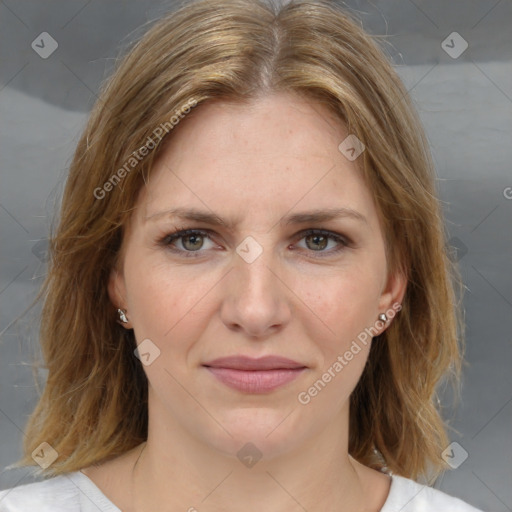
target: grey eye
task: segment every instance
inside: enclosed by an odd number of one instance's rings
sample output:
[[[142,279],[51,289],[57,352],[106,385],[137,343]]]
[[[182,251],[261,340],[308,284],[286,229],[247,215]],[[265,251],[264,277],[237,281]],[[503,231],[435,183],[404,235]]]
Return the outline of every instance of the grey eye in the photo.
[[[202,248],[204,241],[204,237],[199,234],[190,234],[181,237],[181,243],[184,249],[188,251],[196,251]]]
[[[328,237],[320,234],[312,234],[305,237],[307,248],[313,250],[322,250],[326,248],[329,240]]]

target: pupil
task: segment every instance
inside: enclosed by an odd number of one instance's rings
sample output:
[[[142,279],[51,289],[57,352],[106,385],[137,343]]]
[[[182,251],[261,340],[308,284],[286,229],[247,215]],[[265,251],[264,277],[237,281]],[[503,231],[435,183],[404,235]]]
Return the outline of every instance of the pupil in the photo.
[[[189,235],[184,238],[184,242],[183,244],[186,249],[194,251],[200,249],[202,245],[202,236],[200,235]],[[192,244],[188,244],[187,241],[192,241]]]
[[[327,241],[328,243],[327,237],[326,237],[322,235],[310,235],[306,238],[308,242],[308,239],[313,241],[313,244],[315,244],[317,249],[324,249],[327,245]],[[315,249],[315,248],[309,247],[309,245],[307,242],[308,248],[310,248]]]

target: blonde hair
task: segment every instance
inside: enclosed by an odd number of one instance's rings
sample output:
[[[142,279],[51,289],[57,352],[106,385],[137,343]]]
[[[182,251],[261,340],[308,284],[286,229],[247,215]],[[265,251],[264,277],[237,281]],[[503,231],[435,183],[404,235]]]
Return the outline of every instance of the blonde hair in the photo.
[[[445,427],[436,406],[436,388],[444,375],[458,375],[461,361],[457,309],[452,281],[453,269],[445,250],[443,222],[435,188],[435,174],[424,132],[407,92],[381,47],[361,29],[359,22],[332,2],[300,0],[278,7],[260,0],[201,0],[187,4],[157,22],[131,50],[101,92],[74,155],[64,193],[58,228],[51,239],[49,271],[40,295],[44,298],[40,336],[42,352],[48,371],[46,386],[26,427],[23,457],[16,465],[36,465],[30,454],[43,442],[49,443],[60,455],[42,474],[52,476],[80,469],[120,455],[147,439],[147,378],[133,352],[136,343],[132,332],[117,324],[117,313],[107,293],[108,276],[118,260],[123,233],[138,196],[164,144],[157,145],[98,200],[98,191],[161,126],[184,105],[198,102],[191,116],[207,101],[224,100],[246,102],[276,91],[298,94],[326,106],[367,148],[357,160],[375,200],[386,237],[390,270],[406,274],[408,284],[402,310],[372,348],[362,376],[350,399],[349,453],[363,464],[412,478],[440,472],[445,466],[440,456],[447,443]]]

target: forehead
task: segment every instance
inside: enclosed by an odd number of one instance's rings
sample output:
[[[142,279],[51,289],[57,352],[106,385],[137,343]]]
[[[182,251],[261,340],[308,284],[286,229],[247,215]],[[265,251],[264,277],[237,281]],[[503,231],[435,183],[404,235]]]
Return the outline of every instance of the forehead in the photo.
[[[280,93],[254,100],[249,104],[220,101],[198,105],[190,116],[181,121],[172,133],[157,161],[143,194],[143,215],[149,216],[162,209],[179,206],[195,206],[240,216],[246,211],[278,215],[297,206],[303,209],[325,207],[341,207],[365,210],[365,216],[372,213],[372,198],[356,162],[350,161],[339,151],[338,146],[348,135],[344,126],[325,106],[298,96]]]

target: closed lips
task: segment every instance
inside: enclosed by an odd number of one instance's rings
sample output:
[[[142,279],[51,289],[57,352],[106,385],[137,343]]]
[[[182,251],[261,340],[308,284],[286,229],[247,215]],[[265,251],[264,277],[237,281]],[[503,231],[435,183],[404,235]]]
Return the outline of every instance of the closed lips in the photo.
[[[257,359],[244,356],[232,356],[230,357],[219,358],[204,364],[204,366],[215,368],[222,368],[246,371],[258,371],[282,369],[301,369],[306,367],[306,366],[290,359],[278,356],[267,356]]]
[[[231,357],[218,359],[202,365],[208,370],[221,382],[227,386],[240,392],[254,394],[271,392],[292,381],[307,367],[290,359],[277,356],[268,356],[256,359],[243,356],[233,356]]]

